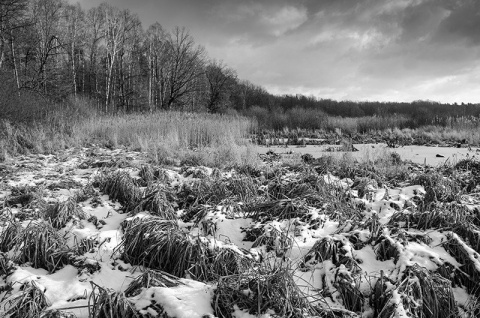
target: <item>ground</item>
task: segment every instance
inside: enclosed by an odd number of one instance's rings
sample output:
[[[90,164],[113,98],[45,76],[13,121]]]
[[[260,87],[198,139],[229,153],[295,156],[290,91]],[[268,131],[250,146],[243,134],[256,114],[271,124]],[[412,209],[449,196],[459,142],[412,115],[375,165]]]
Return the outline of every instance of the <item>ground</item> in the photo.
[[[475,317],[480,266],[479,242],[480,208],[478,161],[464,157],[453,166],[434,167],[402,161],[388,154],[367,164],[323,158],[307,163],[284,163],[274,155],[263,156],[264,163],[256,167],[236,167],[222,170],[205,167],[155,166],[144,153],[91,147],[71,149],[56,155],[29,155],[16,158],[0,165],[0,197],[3,201],[0,238],[1,310],[3,316],[18,317],[98,317],[133,316],[154,317],[420,317]]]

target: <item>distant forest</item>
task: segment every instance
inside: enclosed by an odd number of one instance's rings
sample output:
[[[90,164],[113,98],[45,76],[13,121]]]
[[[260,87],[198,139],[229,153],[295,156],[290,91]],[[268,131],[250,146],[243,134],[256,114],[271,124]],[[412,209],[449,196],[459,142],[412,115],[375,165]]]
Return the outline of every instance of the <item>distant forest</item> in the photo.
[[[289,116],[303,115],[315,118],[326,116],[356,117],[373,116],[385,117],[396,115],[411,118],[407,125],[447,125],[452,118],[467,117],[475,120],[480,117],[480,104],[444,104],[428,101],[417,101],[409,103],[337,101],[299,95],[276,96],[269,93],[262,87],[238,78],[235,70],[222,62],[208,57],[206,50],[196,42],[187,29],[180,27],[167,31],[158,22],[145,29],[136,14],[104,3],[89,10],[83,10],[79,4],[71,5],[63,0],[0,0],[0,102],[5,111],[22,105],[11,105],[22,96],[41,96],[45,99],[58,102],[79,98],[87,100],[99,110],[109,113],[162,110],[204,111],[214,113],[235,113],[255,117],[265,121],[273,114]],[[269,128],[281,128],[271,123]]]

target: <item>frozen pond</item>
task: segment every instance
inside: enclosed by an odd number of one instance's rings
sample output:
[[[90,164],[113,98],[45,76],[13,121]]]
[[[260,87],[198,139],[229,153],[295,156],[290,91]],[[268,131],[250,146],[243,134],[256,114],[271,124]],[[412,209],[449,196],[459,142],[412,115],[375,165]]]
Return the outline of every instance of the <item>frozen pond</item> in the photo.
[[[265,153],[270,150],[280,154],[287,154],[291,153],[304,154],[308,153],[317,158],[322,156],[329,155],[337,157],[341,157],[345,155],[350,156],[360,161],[374,160],[379,157],[387,155],[392,152],[398,153],[403,160],[410,160],[415,163],[424,164],[435,166],[442,164],[454,164],[459,161],[466,158],[475,158],[480,159],[480,148],[466,148],[419,146],[407,146],[396,148],[388,148],[386,144],[354,144],[355,148],[359,150],[358,152],[327,151],[328,148],[335,149],[340,146],[334,145],[325,145],[291,146],[286,147],[282,146],[274,146],[268,147],[262,146],[258,146],[259,153]],[[437,154],[443,156],[438,158]]]

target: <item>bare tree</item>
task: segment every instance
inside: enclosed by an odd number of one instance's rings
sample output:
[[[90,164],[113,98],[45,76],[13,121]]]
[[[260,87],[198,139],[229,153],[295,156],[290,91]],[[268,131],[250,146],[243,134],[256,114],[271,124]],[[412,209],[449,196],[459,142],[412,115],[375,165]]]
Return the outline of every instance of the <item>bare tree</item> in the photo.
[[[26,24],[25,15],[27,7],[27,0],[1,0],[0,3],[0,70],[2,66],[5,59],[5,52],[7,49],[7,45],[10,41],[11,50],[13,47],[13,33],[15,29],[23,27]]]
[[[169,40],[169,36],[158,22],[149,27],[146,33],[145,48],[147,60],[148,82],[148,102],[150,110],[152,110],[166,103],[166,99],[167,67],[169,59],[171,58]]]
[[[196,45],[193,38],[186,29],[177,27],[173,31],[168,43],[171,56],[169,60],[168,73],[166,76],[168,77],[167,90],[168,97],[162,107],[166,109],[171,109],[173,105],[181,100],[181,98],[197,89],[196,81],[202,74],[202,70],[204,62],[204,56],[205,52],[203,48]]]
[[[123,44],[125,44],[126,38],[130,35],[130,31],[139,26],[140,24],[138,17],[132,14],[127,10],[121,10],[108,4],[104,3],[100,6],[105,17],[103,30],[105,34],[104,38],[106,43],[107,62],[106,75],[105,107],[106,112],[112,99],[113,77],[114,66],[117,61],[120,52],[124,49]]]
[[[88,83],[88,92],[91,96],[95,96],[97,98],[101,94],[99,86],[99,82],[97,74],[98,56],[99,55],[98,48],[102,39],[103,39],[104,35],[103,26],[104,28],[104,15],[100,7],[96,7],[89,10],[86,15],[86,49],[88,52],[88,61],[89,65],[88,70],[88,78],[86,79]]]
[[[79,4],[75,5],[69,5],[64,8],[64,21],[62,42],[68,59],[68,68],[70,69],[69,76],[71,83],[71,92],[76,99],[77,95],[77,72],[79,56],[81,53],[84,41],[84,13],[81,9]]]
[[[36,79],[42,91],[48,96],[50,86],[55,86],[56,78],[58,74],[59,62],[58,55],[61,54],[62,46],[60,39],[60,25],[62,10],[65,3],[60,0],[32,0],[32,7],[31,18],[34,24],[34,28],[36,44]]]
[[[225,107],[228,99],[228,96],[234,84],[236,83],[237,77],[236,73],[233,69],[229,68],[221,62],[213,60],[206,66],[205,73],[208,85],[208,93],[207,110],[213,113],[217,112],[223,107]]]

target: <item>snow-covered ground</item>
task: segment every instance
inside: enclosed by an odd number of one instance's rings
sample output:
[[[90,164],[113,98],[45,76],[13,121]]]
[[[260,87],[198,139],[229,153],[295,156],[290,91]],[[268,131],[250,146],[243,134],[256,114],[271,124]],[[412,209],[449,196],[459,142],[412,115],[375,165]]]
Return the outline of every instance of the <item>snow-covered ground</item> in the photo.
[[[212,250],[227,248],[238,254],[251,256],[251,271],[263,263],[285,264],[300,290],[310,302],[322,308],[364,317],[378,317],[378,312],[371,300],[376,283],[384,280],[385,307],[392,303],[396,315],[387,317],[406,317],[410,314],[403,281],[419,279],[412,275],[417,265],[432,274],[445,272],[445,268],[452,268],[451,275],[460,272],[473,279],[460,258],[444,245],[453,240],[461,245],[473,267],[480,274],[480,256],[476,246],[447,227],[419,229],[417,212],[426,192],[424,186],[412,185],[395,188],[370,184],[360,190],[351,179],[326,174],[317,176],[319,181],[331,193],[342,196],[356,214],[355,218],[342,217],[342,206],[330,205],[326,200],[323,205],[307,206],[308,198],[293,197],[267,201],[275,209],[290,204],[295,212],[289,217],[259,217],[258,211],[264,208],[260,201],[257,210],[244,208],[244,202],[233,202],[226,200],[220,204],[202,206],[202,214],[193,221],[184,217],[187,211],[176,208],[178,230],[193,238],[198,237]],[[126,171],[131,178],[141,180],[140,171],[147,160],[143,154],[121,150],[93,149],[71,149],[60,155],[34,155],[19,157],[0,166],[0,199],[5,202],[2,209],[2,234],[12,220],[25,228],[33,222],[41,222],[43,208],[39,201],[43,199],[48,204],[63,202],[76,196],[84,189],[91,188],[89,195],[78,202],[78,207],[86,214],[85,218],[73,218],[58,232],[70,249],[75,249],[79,242],[91,242],[91,246],[75,258],[82,264],[72,262],[50,272],[44,268],[35,268],[31,262],[21,263],[16,247],[3,253],[14,264],[10,271],[2,273],[2,285],[0,315],[5,315],[14,302],[10,302],[33,282],[44,294],[49,306],[43,310],[55,309],[73,314],[77,317],[88,317],[95,285],[117,292],[124,292],[134,280],[145,272],[145,268],[126,263],[123,259],[121,244],[124,237],[124,221],[136,214],[140,222],[152,217],[148,211],[125,212],[125,207],[92,185],[96,177],[109,171]],[[144,287],[139,294],[128,298],[133,307],[144,316],[159,316],[161,311],[169,317],[215,317],[214,296],[218,281],[195,281],[190,275],[180,276],[176,287]],[[237,179],[238,173],[234,171],[217,172],[205,167],[186,169],[164,167],[159,169],[164,177],[156,181],[176,191],[204,179],[222,179],[226,184]],[[451,282],[442,277],[450,286],[460,315],[475,299],[463,280]],[[288,187],[305,181],[299,173],[286,170],[278,175],[281,187]],[[468,211],[478,211],[480,204],[479,195],[472,194],[457,203]],[[265,199],[270,195],[269,179],[261,174],[253,184],[258,186],[258,195]],[[238,304],[231,309],[231,317],[256,317]],[[14,201],[21,193],[35,193],[29,203]],[[261,233],[255,239],[245,240],[248,231]],[[261,313],[262,317],[274,316],[271,310]],[[356,291],[360,294],[359,299],[348,301]],[[147,187],[139,182],[138,188],[143,191]],[[246,294],[255,292],[247,289]]]

